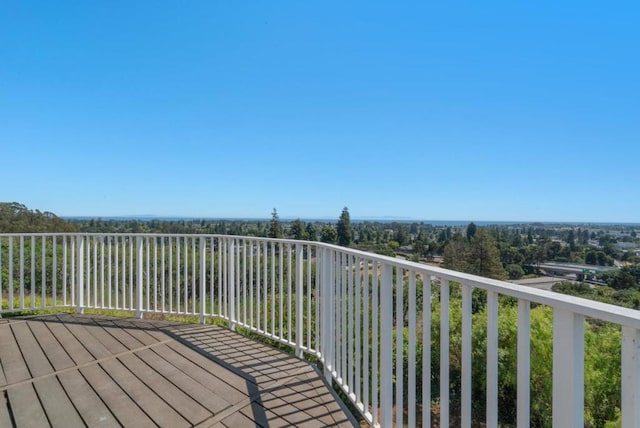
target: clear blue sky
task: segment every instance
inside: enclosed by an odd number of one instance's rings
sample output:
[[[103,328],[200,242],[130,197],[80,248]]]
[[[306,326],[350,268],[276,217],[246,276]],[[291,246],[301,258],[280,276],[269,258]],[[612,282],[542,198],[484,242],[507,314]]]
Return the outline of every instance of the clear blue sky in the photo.
[[[16,201],[61,215],[143,215],[213,217],[268,217],[275,206],[281,217],[337,217],[346,205],[354,218],[394,216],[415,219],[640,222],[640,7],[638,2],[566,1],[369,2],[244,1],[54,1],[4,0],[0,8],[0,201]]]

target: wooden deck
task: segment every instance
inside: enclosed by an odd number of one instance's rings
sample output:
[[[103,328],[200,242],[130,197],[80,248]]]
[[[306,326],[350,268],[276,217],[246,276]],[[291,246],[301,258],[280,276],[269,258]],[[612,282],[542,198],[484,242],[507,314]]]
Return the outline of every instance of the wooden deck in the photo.
[[[0,319],[0,427],[113,427],[120,426],[143,427],[230,427],[329,426],[352,427],[356,422],[335,398],[314,367],[296,358],[217,326],[85,315],[57,314],[20,318]]]

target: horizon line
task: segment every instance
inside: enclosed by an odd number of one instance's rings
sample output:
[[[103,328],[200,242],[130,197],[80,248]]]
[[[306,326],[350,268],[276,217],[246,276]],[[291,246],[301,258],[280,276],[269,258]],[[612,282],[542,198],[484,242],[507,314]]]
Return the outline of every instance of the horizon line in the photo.
[[[378,221],[406,223],[423,223],[442,224],[453,223],[457,224],[472,223],[481,223],[486,225],[497,224],[510,224],[514,225],[523,224],[553,224],[557,225],[572,224],[615,225],[635,225],[640,226],[640,222],[596,220],[485,220],[453,219],[440,220],[432,219],[421,219],[412,217],[394,216],[360,216],[358,217],[350,217],[352,222]],[[156,220],[164,221],[171,220],[217,220],[240,221],[270,221],[271,217],[262,217],[210,216],[158,215],[152,214],[147,214],[143,215],[112,215],[106,216],[84,215],[62,215],[61,218],[69,220],[141,220],[145,221]],[[280,221],[291,222],[296,220],[307,221],[317,221],[336,222],[340,219],[327,216],[311,216],[307,217],[285,216],[279,218]]]

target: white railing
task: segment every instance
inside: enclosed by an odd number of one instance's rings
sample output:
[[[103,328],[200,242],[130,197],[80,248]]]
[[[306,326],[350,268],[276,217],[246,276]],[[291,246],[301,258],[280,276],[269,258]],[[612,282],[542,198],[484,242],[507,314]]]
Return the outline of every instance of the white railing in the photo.
[[[468,426],[478,421],[476,383],[482,382],[483,416],[488,427],[497,427],[500,412],[499,377],[507,374],[499,370],[501,325],[499,312],[505,298],[517,309],[517,364],[509,375],[518,379],[514,401],[517,427],[531,426],[531,403],[543,398],[531,396],[532,338],[531,307],[541,305],[553,312],[552,401],[549,405],[553,427],[580,427],[584,426],[585,354],[585,319],[620,325],[621,334],[620,357],[620,405],[624,427],[640,427],[640,312],[586,300],[321,243],[248,237],[209,235],[103,234],[0,234],[0,314],[57,308],[127,310],[141,317],[148,313],[194,316],[204,323],[207,318],[227,319],[230,329],[242,328],[292,347],[298,356],[309,355],[321,362],[327,382],[335,381],[364,418],[375,426],[432,426],[432,406],[436,405],[440,426]],[[482,350],[473,341],[480,314],[487,329]],[[474,379],[472,368],[476,368],[481,354],[483,379]],[[450,371],[455,358],[459,372],[453,385]],[[452,329],[460,329],[459,343],[451,343]],[[473,307],[480,300],[482,308]]]

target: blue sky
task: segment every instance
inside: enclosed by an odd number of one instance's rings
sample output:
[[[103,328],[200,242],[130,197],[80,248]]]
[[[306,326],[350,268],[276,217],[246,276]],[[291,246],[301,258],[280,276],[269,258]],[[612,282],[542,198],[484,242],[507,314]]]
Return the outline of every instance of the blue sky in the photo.
[[[348,206],[353,218],[395,217],[441,220],[481,220],[640,222],[640,7],[637,2],[595,1],[486,2],[114,1],[66,2],[5,0],[0,7],[0,201],[16,201],[61,215],[143,215],[211,217],[268,217],[275,206],[282,217],[338,217],[343,206]]]

